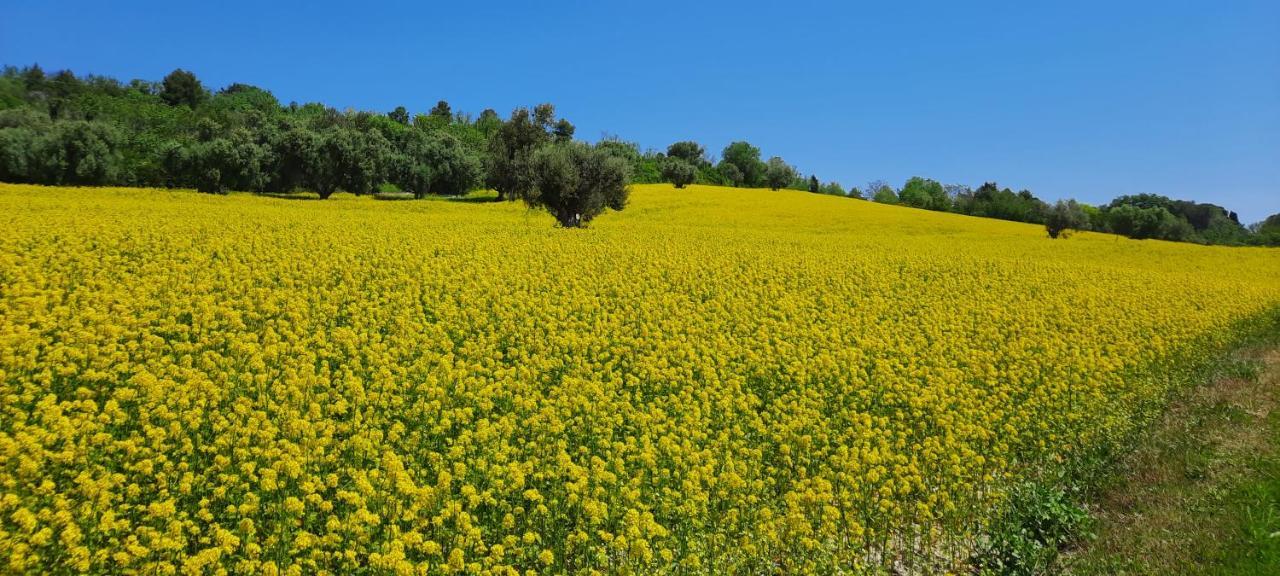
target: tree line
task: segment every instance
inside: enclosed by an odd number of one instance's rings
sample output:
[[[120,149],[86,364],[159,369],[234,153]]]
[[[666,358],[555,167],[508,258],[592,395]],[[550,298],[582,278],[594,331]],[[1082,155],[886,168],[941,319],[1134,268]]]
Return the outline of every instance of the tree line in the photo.
[[[102,76],[78,77],[68,70],[47,76],[38,65],[22,68],[6,67],[0,75],[0,181],[75,186],[108,185],[193,188],[207,193],[225,193],[230,190],[284,194],[306,189],[325,199],[340,190],[355,194],[460,195],[481,187],[496,189],[503,200],[519,200],[552,213],[563,227],[582,226],[606,209],[620,209],[625,205],[632,166],[612,142],[590,145],[573,140],[574,125],[556,116],[552,104],[516,109],[506,121],[490,108],[474,118],[454,111],[442,100],[427,112],[411,116],[403,106],[384,114],[361,111],[341,111],[318,104],[281,104],[268,90],[237,83],[212,93],[189,71],[176,70],[157,83],[135,80],[127,84]]]
[[[1103,206],[1092,206],[1070,200],[1049,205],[1026,190],[1015,192],[989,181],[974,189],[915,176],[897,188],[879,179],[847,190],[839,184],[807,176],[776,155],[765,160],[759,148],[746,141],[731,142],[714,158],[697,141],[677,141],[662,151],[646,150],[613,136],[591,145],[574,140],[575,127],[549,104],[514,109],[506,119],[490,108],[473,117],[441,101],[425,113],[412,114],[403,106],[386,113],[334,109],[317,103],[282,105],[269,91],[240,82],[212,92],[190,71],[176,70],[159,82],[136,80],[125,83],[106,76],[77,76],[66,69],[50,75],[36,65],[4,68],[0,76],[0,181],[61,185],[111,185],[191,188],[210,193],[237,191],[284,194],[306,189],[323,199],[340,190],[356,194],[394,194],[402,196],[460,195],[481,187],[496,190],[499,200],[520,200],[550,212],[563,227],[582,226],[606,209],[621,209],[627,201],[627,184],[669,182],[679,188],[692,184],[798,190],[977,216],[1043,224],[1054,238],[1070,230],[1108,231],[1132,237],[1220,244],[1280,244],[1280,214],[1247,228],[1226,208],[1147,194],[1122,196]]]

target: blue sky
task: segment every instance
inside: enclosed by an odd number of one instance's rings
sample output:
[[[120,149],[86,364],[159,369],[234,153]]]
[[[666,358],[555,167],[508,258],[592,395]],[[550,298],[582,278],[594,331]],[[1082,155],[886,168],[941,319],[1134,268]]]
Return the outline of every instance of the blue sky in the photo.
[[[850,186],[881,178],[899,185],[913,174],[975,186],[988,179],[1047,198],[1073,197],[1097,203],[1120,194],[1150,192],[1226,205],[1249,223],[1280,211],[1280,2],[1053,2],[803,2],[421,2],[83,2],[9,0],[0,19],[0,63],[155,80],[177,67],[188,68],[214,88],[238,81],[269,88],[283,101],[320,101],[333,106],[385,111],[401,105],[422,113],[441,98],[473,114],[491,106],[505,116],[514,106],[551,101],[587,140],[613,133],[647,148],[663,148],[674,140],[696,139],[715,155],[729,141],[744,139],[822,178]]]

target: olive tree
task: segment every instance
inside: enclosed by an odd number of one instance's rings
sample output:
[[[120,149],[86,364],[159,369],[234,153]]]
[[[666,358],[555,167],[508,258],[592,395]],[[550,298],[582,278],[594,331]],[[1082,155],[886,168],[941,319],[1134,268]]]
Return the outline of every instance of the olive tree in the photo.
[[[773,190],[777,190],[790,184],[796,177],[796,173],[794,169],[779,157],[775,156],[768,161],[765,173],[765,179],[769,187]]]
[[[499,200],[513,200],[524,197],[532,192],[534,176],[531,163],[533,152],[541,146],[551,141],[554,118],[554,108],[549,104],[541,104],[531,113],[528,108],[521,107],[514,110],[509,120],[498,127],[489,141],[486,163],[486,185],[497,191]]]
[[[629,167],[626,161],[597,147],[578,142],[545,145],[534,152],[531,159],[534,189],[523,198],[530,207],[545,209],[553,215],[561,226],[567,228],[581,227],[607,209],[620,210],[624,208],[628,198]]]
[[[663,161],[662,170],[662,175],[663,179],[673,184],[675,188],[681,188],[693,182],[696,176],[696,168],[688,162],[678,157],[668,157]]]
[[[693,141],[680,141],[669,145],[667,149],[667,156],[681,159],[696,167],[709,164],[706,159],[705,150],[701,145]]]
[[[419,130],[410,130],[405,136],[395,156],[389,171],[394,183],[402,189],[412,192],[418,199],[430,194],[463,195],[480,183],[483,169],[480,160],[455,137],[444,132],[426,132]]]
[[[1052,238],[1066,237],[1068,230],[1078,230],[1086,227],[1088,220],[1083,208],[1074,200],[1058,200],[1048,211],[1045,224],[1048,235]]]

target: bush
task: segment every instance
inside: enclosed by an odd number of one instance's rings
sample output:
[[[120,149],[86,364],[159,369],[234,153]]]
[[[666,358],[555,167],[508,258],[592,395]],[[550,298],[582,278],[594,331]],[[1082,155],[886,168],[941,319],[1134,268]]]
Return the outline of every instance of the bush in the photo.
[[[1011,492],[1008,507],[992,527],[985,541],[981,542],[973,561],[981,572],[1008,575],[1029,575],[1042,574],[1051,567],[1061,548],[1088,533],[1092,523],[1091,516],[1071,499],[1067,493],[1061,489],[1037,483],[1028,482],[1018,486]]]
[[[524,198],[529,207],[544,208],[555,217],[561,226],[568,228],[581,227],[607,209],[623,210],[628,198],[629,167],[626,161],[598,147],[592,147],[580,142],[545,145],[534,152],[531,163],[535,189]]]

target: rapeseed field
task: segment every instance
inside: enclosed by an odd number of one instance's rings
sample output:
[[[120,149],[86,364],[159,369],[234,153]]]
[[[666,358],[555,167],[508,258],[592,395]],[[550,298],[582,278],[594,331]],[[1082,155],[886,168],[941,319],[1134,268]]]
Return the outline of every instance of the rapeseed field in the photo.
[[[550,217],[515,204],[435,201],[387,202],[341,195],[324,202],[158,190],[52,188],[0,184],[0,572],[15,574],[299,574],[820,573],[873,571],[914,555],[957,566],[1017,481],[1054,471],[1123,440],[1174,390],[1165,371],[1234,340],[1240,323],[1280,306],[1280,256],[1273,250],[1134,241],[1090,232],[1050,241],[1043,228],[794,192],[703,187],[635,186],[626,211],[606,214],[583,230],[556,229]]]

